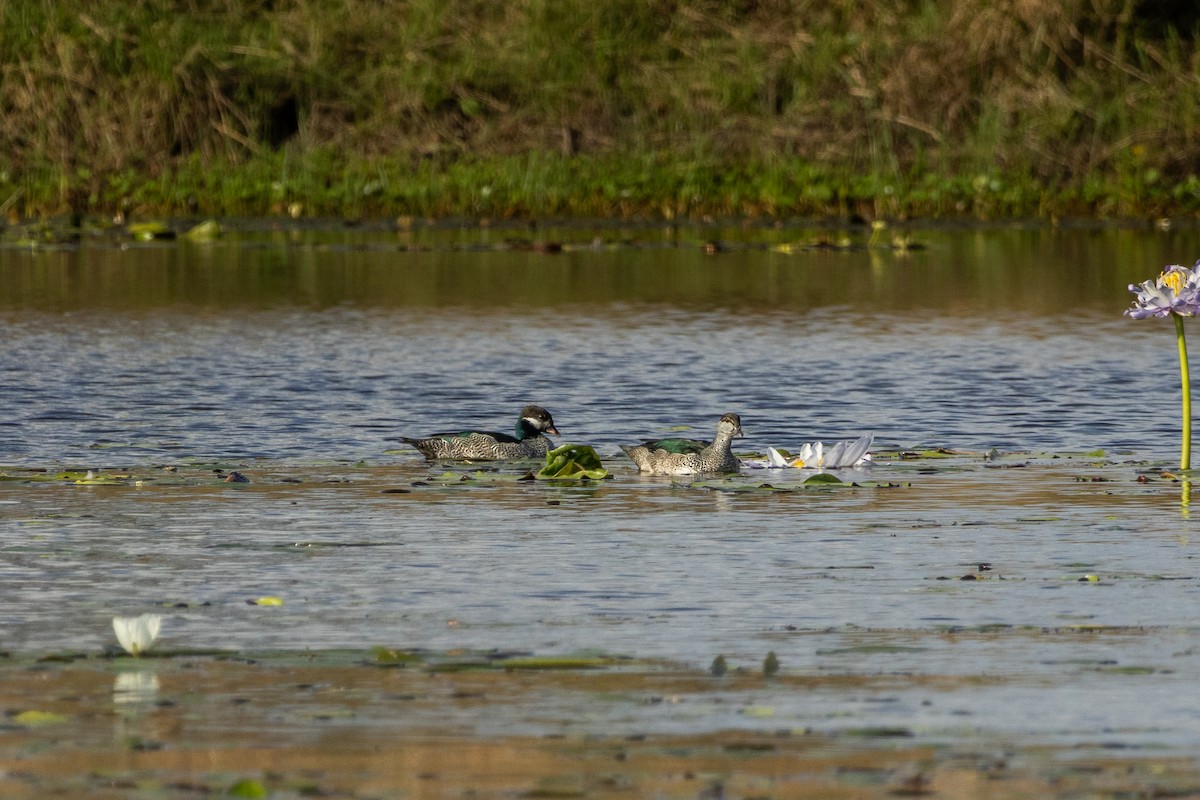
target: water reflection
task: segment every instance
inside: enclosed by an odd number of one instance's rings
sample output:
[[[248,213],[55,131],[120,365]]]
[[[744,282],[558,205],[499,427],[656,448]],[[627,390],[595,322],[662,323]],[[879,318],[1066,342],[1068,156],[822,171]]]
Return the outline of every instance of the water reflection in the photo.
[[[149,670],[122,671],[114,677],[112,696],[115,713],[113,724],[113,741],[121,747],[136,750],[156,747],[155,740],[162,733],[149,715],[156,709],[160,688],[159,676],[154,672]]]
[[[707,436],[711,419],[733,409],[745,420],[745,451],[798,447],[805,441],[850,439],[874,430],[881,446],[1017,450],[1111,450],[1166,457],[1178,448],[1177,418],[1149,410],[1176,401],[1179,387],[1168,369],[1134,368],[1173,360],[1154,324],[1130,325],[1118,315],[1041,318],[1010,314],[994,318],[884,315],[849,309],[754,314],[643,307],[527,310],[517,313],[462,313],[447,309],[365,312],[358,308],[125,312],[4,313],[6,346],[0,354],[8,417],[0,422],[0,455],[10,463],[95,467],[137,462],[168,464],[187,459],[376,458],[399,445],[398,437],[466,426],[492,428],[531,401],[551,410],[566,441],[594,445],[603,458],[615,456],[618,445],[664,436],[680,425]]]
[[[108,238],[85,239],[80,245],[58,250],[0,249],[0,307],[72,310],[95,308],[139,309],[178,305],[236,308],[299,305],[317,307],[433,308],[560,307],[578,304],[648,303],[693,308],[724,308],[750,312],[781,308],[793,313],[829,307],[890,311],[935,310],[940,314],[1027,313],[1057,315],[1088,309],[1119,309],[1127,305],[1126,284],[1142,280],[1165,264],[1191,260],[1200,247],[1198,231],[1164,232],[1135,229],[920,229],[911,234],[924,248],[901,253],[866,248],[866,231],[851,231],[852,250],[806,249],[806,244],[824,239],[820,231],[800,228],[594,229],[579,227],[538,231],[565,242],[565,250],[554,255],[504,245],[501,232],[472,231],[474,244],[464,244],[462,231],[430,229],[416,234],[370,230],[237,230],[212,243],[173,242],[118,245]],[[726,243],[717,255],[704,255],[699,243],[713,238]]]
[[[144,670],[119,672],[115,677],[112,691],[114,703],[123,716],[135,716],[151,708],[157,699],[160,686],[158,675],[154,671]]]

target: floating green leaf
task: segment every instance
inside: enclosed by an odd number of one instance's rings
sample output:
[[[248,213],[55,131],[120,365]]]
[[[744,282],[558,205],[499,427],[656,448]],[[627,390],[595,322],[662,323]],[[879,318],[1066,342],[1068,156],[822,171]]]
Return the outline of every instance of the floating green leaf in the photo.
[[[33,710],[28,710],[17,714],[13,718],[13,722],[19,725],[28,726],[35,726],[64,723],[68,718],[64,715],[52,712]]]
[[[571,657],[529,657],[505,659],[499,665],[502,669],[515,670],[568,670],[595,669],[612,665],[611,659],[592,657]]]
[[[243,779],[230,786],[226,793],[229,797],[246,798],[253,800],[259,798],[266,798],[268,794],[267,790],[260,781],[253,779]]]
[[[600,480],[608,475],[608,471],[604,469],[601,460],[591,446],[582,445],[565,444],[547,453],[545,465],[534,476],[539,479],[566,480],[579,480],[583,479]]]
[[[53,476],[54,479],[68,481],[81,485],[107,485],[122,484],[127,482],[133,477],[127,474],[101,473],[92,470],[80,471],[71,470],[58,473]]]
[[[835,475],[828,473],[818,473],[811,476],[804,481],[805,484],[817,484],[840,485],[844,485],[844,482]]]
[[[925,652],[929,648],[922,647],[891,645],[863,645],[842,648],[820,649],[815,651],[817,655],[869,654],[888,654]]]
[[[156,239],[167,239],[174,238],[175,234],[165,223],[157,221],[147,221],[149,222],[134,223],[127,226],[127,230],[132,237],[140,241],[148,241]]]
[[[920,459],[940,459],[957,457],[963,455],[962,453],[945,448],[933,448],[917,451],[904,451],[899,453],[898,457],[905,460]]]
[[[219,237],[222,232],[220,225],[214,220],[210,219],[200,223],[193,227],[185,234],[186,238],[192,241],[203,242],[211,241]]]
[[[389,648],[382,646],[378,646],[371,648],[377,664],[385,666],[400,666],[421,663],[425,660],[422,656],[412,651]]]
[[[464,486],[515,483],[532,479],[532,473],[518,474],[479,470],[472,472],[461,472],[448,470],[441,475],[427,479],[428,483],[443,486]]]
[[[774,716],[776,712],[774,707],[765,705],[752,705],[744,708],[740,712],[745,716],[755,718],[769,718]]]

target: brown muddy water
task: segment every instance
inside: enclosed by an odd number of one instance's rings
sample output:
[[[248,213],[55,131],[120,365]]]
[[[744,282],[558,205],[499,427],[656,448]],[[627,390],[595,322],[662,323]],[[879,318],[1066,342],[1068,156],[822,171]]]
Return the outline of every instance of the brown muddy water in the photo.
[[[1200,593],[1191,488],[1177,473],[1180,380],[1171,325],[1123,319],[1128,284],[1200,256],[1200,232],[1104,228],[913,229],[914,249],[867,247],[868,232],[756,227],[652,228],[575,225],[535,230],[318,226],[287,229],[233,222],[219,240],[133,243],[107,232],[64,243],[0,246],[3,404],[0,442],[0,794],[97,796],[682,797],[1069,796],[1200,792]],[[806,484],[812,472],[746,470],[735,476],[689,480],[639,477],[617,446],[681,430],[707,437],[724,411],[742,414],[741,455],[875,433],[874,466],[835,472],[843,484]],[[551,409],[564,442],[594,445],[612,475],[590,484],[522,480],[532,465],[428,465],[397,438],[463,426],[506,430],[529,401]],[[151,658],[118,657],[112,616],[162,613],[163,632]]]

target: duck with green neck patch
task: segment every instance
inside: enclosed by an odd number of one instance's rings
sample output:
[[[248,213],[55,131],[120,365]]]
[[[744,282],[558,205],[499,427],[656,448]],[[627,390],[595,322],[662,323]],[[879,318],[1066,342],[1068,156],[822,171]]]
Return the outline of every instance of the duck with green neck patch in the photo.
[[[530,405],[521,410],[515,426],[515,435],[471,430],[436,434],[423,438],[400,437],[402,441],[412,445],[429,460],[442,459],[484,461],[531,459],[543,458],[554,445],[545,434],[559,435],[549,412],[537,405]]]
[[[739,468],[739,460],[732,454],[731,443],[734,437],[743,435],[739,415],[727,412],[718,423],[716,437],[711,443],[683,438],[675,438],[649,441],[637,446],[621,446],[622,450],[634,461],[640,472],[650,475],[686,475],[737,472]]]

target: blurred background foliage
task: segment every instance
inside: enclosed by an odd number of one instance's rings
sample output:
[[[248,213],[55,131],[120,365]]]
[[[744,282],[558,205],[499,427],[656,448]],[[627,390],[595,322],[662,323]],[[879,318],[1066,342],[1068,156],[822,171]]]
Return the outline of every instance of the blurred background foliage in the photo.
[[[478,0],[150,0],[146,2],[20,0],[0,5],[0,201],[11,214],[105,211],[134,203],[163,212],[262,213],[287,207],[325,213],[499,214],[594,213],[908,214],[1193,213],[1200,207],[1200,66],[1195,45],[1200,5],[1178,0],[519,0],[501,3]]]

